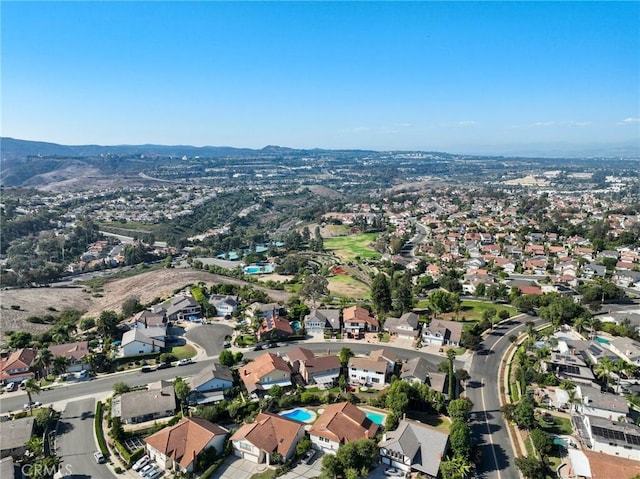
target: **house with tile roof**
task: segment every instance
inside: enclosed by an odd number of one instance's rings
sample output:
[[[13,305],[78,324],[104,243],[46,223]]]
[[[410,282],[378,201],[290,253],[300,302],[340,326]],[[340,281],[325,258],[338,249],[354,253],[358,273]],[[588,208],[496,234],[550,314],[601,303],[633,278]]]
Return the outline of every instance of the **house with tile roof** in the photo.
[[[166,471],[180,472],[184,474],[196,472],[197,458],[199,454],[213,447],[218,454],[222,453],[224,446],[224,441],[229,431],[200,417],[187,417],[181,419],[176,425],[165,428],[144,439],[146,451],[150,458],[157,463],[159,467]]]
[[[302,377],[307,384],[315,384],[324,387],[333,385],[340,375],[341,365],[339,358],[335,355],[327,355],[325,356],[315,356],[312,358],[304,360],[300,364],[299,370]]]
[[[330,453],[335,454],[339,447],[346,443],[363,439],[373,439],[378,431],[379,425],[370,420],[364,412],[354,405],[348,402],[339,403],[328,405],[318,419],[312,426],[309,431],[309,436],[314,447],[326,453]]]
[[[135,314],[130,323],[130,328],[137,327],[141,328],[152,327],[162,327],[166,329],[167,322],[166,318],[163,314],[155,313],[150,310],[144,310]]]
[[[37,350],[30,348],[23,348],[12,352],[7,356],[0,359],[0,382],[5,383],[17,383],[34,377],[36,375],[30,369],[37,355]]]
[[[419,422],[402,419],[395,430],[386,432],[378,445],[382,463],[406,472],[414,471],[435,479],[438,475],[440,464],[447,452],[449,445],[449,435]]]
[[[297,444],[304,437],[305,431],[302,423],[274,414],[266,412],[260,412],[253,423],[243,425],[235,432],[231,438],[235,455],[252,462],[271,464],[272,454],[277,452],[286,462],[294,455]]]
[[[357,338],[361,338],[365,332],[377,332],[379,328],[379,323],[370,313],[367,309],[357,306],[353,306],[343,310],[343,322],[345,334],[349,337]]]
[[[250,362],[240,369],[240,377],[249,393],[260,391],[266,391],[275,385],[283,387],[291,385],[291,369],[287,363],[278,355],[271,353],[265,353],[257,357],[254,361]]]
[[[394,374],[398,360],[398,356],[394,352],[389,349],[382,348],[382,349],[373,350],[370,352],[368,357],[375,360],[381,360],[386,362],[387,368],[386,372],[388,376],[389,375]]]
[[[67,373],[71,373],[78,372],[82,370],[90,370],[91,366],[86,358],[90,353],[88,341],[79,341],[79,342],[51,345],[48,348],[54,358],[62,356],[69,359],[69,365],[66,370]]]
[[[270,340],[272,341],[286,338],[294,334],[293,330],[287,319],[274,313],[263,318],[261,326],[257,333],[258,340],[262,341],[266,340]]]

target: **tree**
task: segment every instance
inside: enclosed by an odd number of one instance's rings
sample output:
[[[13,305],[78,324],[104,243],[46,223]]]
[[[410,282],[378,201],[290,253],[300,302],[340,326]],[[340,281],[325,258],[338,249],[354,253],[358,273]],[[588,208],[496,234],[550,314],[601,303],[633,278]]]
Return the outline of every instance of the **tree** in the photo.
[[[451,400],[447,409],[450,418],[455,419],[460,419],[466,421],[473,407],[473,403],[467,398],[460,399]]]
[[[451,447],[454,454],[463,457],[468,460],[471,453],[471,432],[468,424],[465,420],[459,419],[454,419],[450,427],[450,433],[449,438]]]
[[[130,387],[129,385],[123,382],[116,382],[113,386],[113,391],[115,395],[120,395],[129,392],[131,388]]]
[[[409,396],[411,389],[411,385],[406,381],[399,380],[392,383],[388,389],[385,401],[386,407],[394,411],[397,416],[401,416],[407,409],[409,402]]]
[[[50,350],[46,348],[41,348],[38,352],[33,364],[33,366],[46,376],[48,375],[50,366],[53,364],[53,355]]]
[[[484,296],[486,291],[486,287],[485,283],[479,283],[476,287],[474,293],[476,297],[482,297]]]
[[[220,364],[230,367],[234,365],[235,361],[233,353],[227,349],[225,349],[220,352],[219,356],[219,360]]]
[[[454,399],[455,390],[454,379],[454,360],[456,356],[456,352],[453,348],[449,348],[446,354],[449,362],[448,377],[449,382],[448,387],[448,394],[449,400]]]
[[[25,444],[30,453],[31,456],[36,458],[42,455],[43,449],[43,442],[42,438],[37,436],[33,436]]]
[[[535,448],[542,457],[547,456],[551,451],[553,447],[553,440],[550,436],[540,429],[533,429],[530,433],[531,439]]]
[[[513,418],[518,427],[525,429],[532,429],[536,425],[535,416],[535,404],[533,400],[530,396],[525,394],[515,408]]]
[[[379,318],[391,310],[392,302],[390,286],[387,277],[384,273],[378,273],[374,279],[371,288],[371,297],[374,309]]]
[[[460,301],[458,294],[448,292],[442,289],[440,289],[435,291],[430,295],[429,300],[429,304],[432,309],[437,313],[444,313],[452,311],[456,308]]]
[[[139,298],[135,296],[128,296],[123,302],[121,308],[123,318],[127,318],[132,316],[138,312],[142,309]]]
[[[33,378],[31,378],[26,380],[25,385],[25,392],[27,393],[29,406],[32,402],[32,394],[39,394],[41,390],[39,386]],[[29,407],[30,415],[33,415],[33,408]]]
[[[599,360],[594,369],[594,373],[604,382],[606,387],[611,382],[611,378],[610,374],[615,368],[615,363],[608,357],[604,357]]]
[[[443,479],[465,479],[470,471],[471,467],[467,458],[459,455],[455,455],[451,458],[440,463],[440,468],[441,474]]]
[[[519,457],[515,459],[515,463],[517,467],[521,472],[526,479],[538,479],[546,477],[546,469],[544,463],[539,459],[535,457],[529,456],[525,456],[523,457]]]
[[[409,312],[413,310],[413,290],[411,280],[411,273],[406,272],[403,276],[398,287],[396,292],[397,304],[397,309],[403,314]]]
[[[351,349],[347,347],[343,347],[340,351],[339,355],[339,359],[341,364],[343,368],[346,368],[348,364],[350,358],[354,356],[354,354],[351,350]]]
[[[56,356],[53,360],[53,369],[55,374],[64,374],[70,364],[70,359],[65,356]]]
[[[284,392],[284,391],[281,386],[280,386],[276,384],[269,389],[269,395],[277,400],[278,399],[279,399],[283,396]]]
[[[325,454],[322,458],[322,473],[321,477],[324,479],[334,479],[341,471],[341,465],[336,455],[330,454]]]
[[[178,377],[174,382],[174,389],[176,396],[179,400],[181,404],[182,409],[186,403],[188,396],[191,391],[191,389],[187,383],[183,379]]]
[[[312,443],[310,439],[305,437],[297,444],[296,449],[296,453],[298,456],[302,456],[304,454],[312,447]]]
[[[328,280],[322,276],[317,274],[310,274],[305,276],[302,286],[299,293],[301,297],[313,300],[313,307],[316,308],[316,301],[329,293],[328,284]]]

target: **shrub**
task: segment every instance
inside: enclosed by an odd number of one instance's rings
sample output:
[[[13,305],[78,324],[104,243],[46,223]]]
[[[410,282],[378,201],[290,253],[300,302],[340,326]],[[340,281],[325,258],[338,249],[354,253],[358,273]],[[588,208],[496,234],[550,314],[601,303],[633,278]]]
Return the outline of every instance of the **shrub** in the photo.
[[[109,456],[109,452],[106,443],[102,426],[103,404],[101,401],[98,401],[96,405],[96,411],[94,420],[94,424],[95,432],[98,442],[99,447],[101,452],[106,458]]]

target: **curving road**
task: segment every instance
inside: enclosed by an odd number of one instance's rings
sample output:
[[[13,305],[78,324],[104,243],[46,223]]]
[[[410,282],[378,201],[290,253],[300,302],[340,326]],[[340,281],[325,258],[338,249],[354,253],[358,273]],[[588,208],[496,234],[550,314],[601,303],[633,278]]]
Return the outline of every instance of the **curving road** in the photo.
[[[486,337],[482,344],[482,348],[474,356],[469,373],[471,378],[466,385],[466,395],[474,404],[471,427],[472,431],[472,436],[477,443],[481,452],[477,471],[484,479],[519,479],[520,475],[514,463],[514,452],[506,428],[506,424],[500,410],[498,375],[502,359],[510,344],[508,337],[513,334],[518,335],[526,330],[526,323],[532,321],[535,325],[545,321],[540,318],[523,315],[497,326]]]

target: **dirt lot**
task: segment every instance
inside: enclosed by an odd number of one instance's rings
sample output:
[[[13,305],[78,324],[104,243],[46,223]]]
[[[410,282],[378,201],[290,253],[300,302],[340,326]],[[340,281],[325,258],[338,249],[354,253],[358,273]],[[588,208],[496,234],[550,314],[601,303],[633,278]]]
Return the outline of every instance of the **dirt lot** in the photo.
[[[18,289],[7,290],[0,293],[0,339],[7,330],[19,331],[41,332],[47,329],[47,325],[34,324],[24,320],[31,316],[42,316],[48,314],[56,314],[47,308],[54,308],[58,311],[73,309],[85,311],[87,316],[97,317],[102,310],[114,310],[119,312],[124,299],[129,296],[137,296],[143,304],[158,297],[165,298],[171,296],[174,290],[201,281],[208,285],[216,283],[249,284],[241,280],[188,269],[163,269],[144,273],[131,277],[107,282],[100,293],[103,297],[93,297],[88,287],[83,286]],[[256,288],[266,291],[275,301],[286,301],[291,294],[284,291],[272,290],[256,286]],[[20,310],[11,309],[13,305],[20,306]]]

